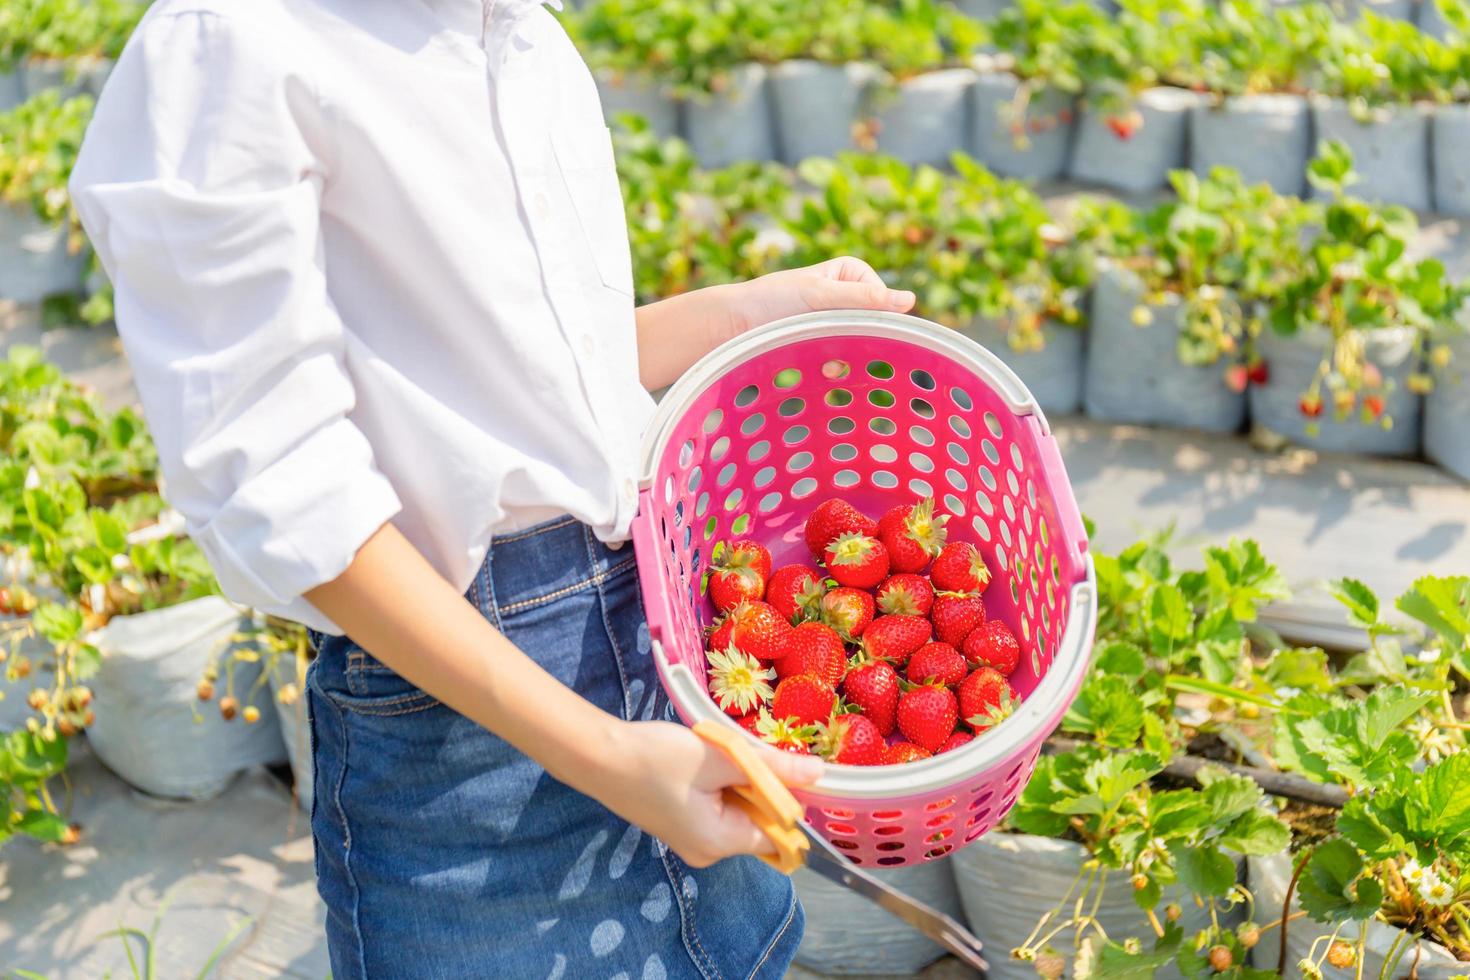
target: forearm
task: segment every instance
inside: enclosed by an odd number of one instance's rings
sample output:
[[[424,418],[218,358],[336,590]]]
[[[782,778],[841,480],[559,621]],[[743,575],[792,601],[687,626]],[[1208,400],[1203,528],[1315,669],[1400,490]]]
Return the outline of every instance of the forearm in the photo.
[[[445,581],[391,523],[380,528],[359,551],[343,575],[306,593],[306,598],[341,627],[369,653],[414,684],[536,759],[553,776],[584,792],[597,796],[608,745],[619,737],[624,724],[576,694],[527,657]]]
[[[683,294],[641,307],[637,311],[637,339],[640,379],[645,389],[654,390],[672,383],[707,352],[745,329],[736,314],[730,286],[716,286]]]

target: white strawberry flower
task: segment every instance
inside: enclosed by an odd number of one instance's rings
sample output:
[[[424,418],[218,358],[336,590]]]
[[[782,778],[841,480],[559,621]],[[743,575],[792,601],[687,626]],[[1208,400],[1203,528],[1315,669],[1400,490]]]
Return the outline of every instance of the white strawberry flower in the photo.
[[[1453,888],[1430,870],[1418,887],[1419,896],[1426,904],[1436,907],[1443,907],[1449,905],[1454,897]]]
[[[742,715],[753,710],[773,697],[774,692],[771,683],[776,677],[774,669],[762,666],[756,658],[731,646],[726,651],[710,650],[708,656],[710,665],[709,680],[709,692],[724,711],[734,706]]]
[[[1426,874],[1433,874],[1432,869],[1426,869],[1415,860],[1410,858],[1400,867],[1400,873],[1405,882],[1413,886],[1419,885],[1423,880]]]

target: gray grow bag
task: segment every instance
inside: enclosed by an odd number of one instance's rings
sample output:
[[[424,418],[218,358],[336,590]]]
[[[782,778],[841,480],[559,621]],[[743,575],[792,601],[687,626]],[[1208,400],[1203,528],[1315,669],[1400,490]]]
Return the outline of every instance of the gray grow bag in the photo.
[[[1351,151],[1359,181],[1351,187],[1350,193],[1365,200],[1406,206],[1417,211],[1427,211],[1430,206],[1429,142],[1430,114],[1428,107],[1421,105],[1385,107],[1374,110],[1370,121],[1361,121],[1354,117],[1343,100],[1318,97],[1312,100],[1313,123],[1318,140],[1341,140]],[[1320,197],[1331,196],[1326,192],[1314,189],[1313,193]]]
[[[1197,366],[1181,363],[1177,351],[1184,313],[1182,299],[1170,294],[1163,305],[1149,307],[1153,320],[1146,326],[1136,326],[1132,318],[1134,309],[1143,303],[1143,288],[1134,274],[1111,266],[1101,269],[1092,294],[1084,400],[1087,415],[1116,422],[1158,424],[1215,432],[1236,432],[1245,421],[1246,402],[1244,394],[1231,391],[1224,381],[1224,363]]]
[[[268,677],[271,695],[280,723],[280,731],[287,750],[297,802],[301,810],[310,814],[313,798],[314,770],[309,721],[307,715],[307,700],[304,679],[297,676],[295,656],[288,653],[278,658]],[[291,705],[280,702],[281,690],[288,684],[295,684],[297,697]]]
[[[85,80],[78,70],[64,61],[33,59],[21,64],[20,73],[26,97],[33,97],[45,91],[55,89],[63,99],[72,97],[85,91]]]
[[[799,869],[792,877],[806,915],[806,928],[795,958],[801,965],[827,975],[912,975],[944,955],[944,949],[897,918],[849,890],[845,889],[806,869]],[[868,869],[869,873],[940,911],[963,921],[950,862],[941,860],[892,869]]]
[[[1435,389],[1425,398],[1424,451],[1428,457],[1449,471],[1470,481],[1470,334],[1462,333],[1447,341],[1453,353],[1452,361],[1446,369],[1437,372]]]
[[[1085,848],[1074,842],[1026,834],[992,833],[954,854],[950,861],[970,927],[986,948],[989,965],[988,980],[1037,980],[1035,965],[1011,958],[1007,953],[1026,939],[1043,915],[1054,909],[1077,879],[1088,856]],[[1095,916],[1110,938],[1120,941],[1132,937],[1145,938],[1154,935],[1143,911],[1138,908],[1125,872],[1109,872]],[[1177,885],[1164,891],[1164,902],[1176,901],[1184,911],[1179,924],[1189,936],[1210,923],[1209,909],[1197,908]],[[1049,944],[1069,960],[1066,976],[1071,976],[1074,928],[1062,930]],[[1233,927],[1242,921],[1239,907],[1220,917],[1222,927]],[[1180,976],[1172,964],[1158,971],[1159,980]],[[1064,922],[1072,910],[1066,907],[1054,924]]]
[[[68,250],[68,229],[62,224],[46,224],[29,207],[0,204],[0,298],[19,303],[36,303],[51,295],[78,291],[82,281],[85,259],[83,253],[71,254]]]
[[[642,77],[618,76],[601,71],[594,74],[605,118],[611,123],[620,114],[631,114],[643,117],[649,124],[651,131],[664,138],[675,136],[679,133],[678,103],[670,93],[656,82]]]
[[[1436,0],[1421,0],[1418,7],[1417,24],[1422,32],[1443,41],[1448,38],[1453,29],[1445,18]]]
[[[973,155],[994,172],[1003,176],[1040,181],[1054,180],[1065,171],[1075,125],[1075,99],[1055,89],[1046,88],[1032,94],[1021,114],[1017,113],[1017,94],[1022,82],[1009,72],[984,72],[979,75],[972,94],[971,144]]]
[[[1416,18],[1416,0],[1329,0],[1344,21],[1353,22],[1358,20],[1364,11],[1370,11],[1380,17],[1413,22]]]
[[[1006,330],[994,320],[978,318],[959,331],[986,347],[1013,369],[1034,395],[1045,412],[1059,415],[1076,414],[1081,406],[1088,332],[1079,327],[1071,327],[1048,320],[1043,323],[1041,330],[1044,346],[1039,350],[1018,351],[1009,344]]]
[[[761,64],[745,64],[728,71],[719,92],[702,95],[684,105],[685,135],[696,158],[706,167],[721,167],[744,160],[767,161],[776,157],[771,113],[767,89],[767,69]]]
[[[24,88],[19,72],[13,71],[0,71],[0,112],[8,111],[26,100]]]
[[[793,165],[811,157],[829,157],[854,147],[853,129],[865,113],[868,91],[879,73],[874,66],[859,62],[840,65],[800,59],[787,61],[773,67],[769,76],[770,98],[780,156],[783,161]]]
[[[1436,106],[1432,126],[1432,164],[1434,199],[1434,209],[1440,213],[1462,217],[1470,216],[1470,104],[1453,104]]]
[[[1375,330],[1365,334],[1365,357],[1379,368],[1389,390],[1384,394],[1385,414],[1394,420],[1390,430],[1378,424],[1362,422],[1356,411],[1340,422],[1335,416],[1331,393],[1323,389],[1324,410],[1317,419],[1308,419],[1300,410],[1300,398],[1317,378],[1324,355],[1331,349],[1327,331],[1315,328],[1285,337],[1268,328],[1259,339],[1259,349],[1269,367],[1269,381],[1250,388],[1251,418],[1262,427],[1298,443],[1326,451],[1398,456],[1414,454],[1420,446],[1422,399],[1408,388],[1408,379],[1417,367],[1414,331],[1407,328]],[[1316,435],[1308,435],[1308,425],[1316,422]]]
[[[1126,141],[1115,134],[1106,122],[1109,114],[1087,107],[1082,112],[1073,146],[1069,172],[1072,177],[1128,193],[1140,194],[1166,186],[1168,172],[1187,163],[1189,113],[1206,97],[1185,89],[1158,87],[1145,90],[1136,99],[1134,107],[1142,117],[1142,125]]]
[[[1192,170],[1203,176],[1216,166],[1234,167],[1248,184],[1267,183],[1279,194],[1301,196],[1306,185],[1305,171],[1312,152],[1310,112],[1305,97],[1289,94],[1261,94],[1227,98],[1219,105],[1196,105],[1191,112],[1190,152]]]
[[[884,153],[890,154],[910,164],[946,165],[954,153],[968,147],[969,97],[978,75],[970,68],[954,68],[927,73],[898,83],[896,91],[878,93],[877,99],[878,147]]]

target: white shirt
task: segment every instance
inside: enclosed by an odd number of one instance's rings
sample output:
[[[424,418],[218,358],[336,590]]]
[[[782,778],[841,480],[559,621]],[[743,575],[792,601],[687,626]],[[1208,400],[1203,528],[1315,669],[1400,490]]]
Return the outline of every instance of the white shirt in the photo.
[[[638,382],[629,246],[610,140],[591,75],[555,18],[535,0],[163,0],[151,8],[120,60],[100,101],[71,182],[77,209],[116,288],[116,320],[160,454],[167,495],[210,560],[227,597],[332,632],[342,632],[300,596],[341,573],[370,534],[390,519],[457,589],[469,587],[492,536],[570,512],[608,542],[624,539],[636,508],[636,446],[654,404]]]

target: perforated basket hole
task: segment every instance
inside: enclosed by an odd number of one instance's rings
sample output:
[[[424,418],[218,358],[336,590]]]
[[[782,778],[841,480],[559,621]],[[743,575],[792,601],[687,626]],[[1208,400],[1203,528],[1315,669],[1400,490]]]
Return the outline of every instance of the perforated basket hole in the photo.
[[[916,397],[910,400],[910,408],[913,413],[921,418],[928,420],[934,419],[937,414],[933,405],[925,399]]]
[[[1006,476],[1007,487],[1010,493],[1013,497],[1019,495],[1019,484],[1015,471],[1007,471]]]
[[[792,418],[801,414],[806,408],[806,403],[804,399],[797,397],[791,397],[782,401],[778,406],[777,411],[779,415],[785,418]]]
[[[961,417],[957,415],[951,415],[948,419],[948,424],[953,431],[962,438],[970,438],[973,433],[968,423]]]
[[[910,372],[910,380],[917,387],[926,391],[933,391],[936,387],[934,376],[927,371],[920,369],[916,369]]]
[[[896,462],[898,458],[898,451],[891,446],[884,444],[875,444],[870,448],[869,453],[870,457],[876,462],[886,464],[890,464]]]
[[[748,514],[742,514],[734,520],[731,526],[731,533],[734,535],[744,535],[748,530],[751,524],[751,516]]]
[[[949,442],[946,446],[946,450],[952,461],[961,466],[968,466],[970,459],[969,455],[959,443],[953,442]]]
[[[875,434],[886,437],[894,435],[897,431],[898,427],[891,419],[884,417],[879,417],[875,416],[869,420],[869,429]]]
[[[938,812],[953,807],[956,802],[955,797],[950,797],[941,800],[930,802],[923,807],[925,812]]]
[[[714,462],[718,462],[728,454],[731,444],[730,438],[726,436],[720,436],[711,446],[709,453],[710,460]]]
[[[828,421],[827,428],[830,433],[836,435],[844,435],[850,433],[856,428],[856,424],[851,418],[844,416],[836,416]]]
[[[769,440],[760,440],[750,446],[747,452],[747,461],[753,463],[759,462],[767,456],[771,449],[771,444]]]
[[[964,411],[969,411],[973,409],[973,401],[970,395],[965,389],[956,386],[950,388],[949,392],[951,399],[957,407]]]
[[[1009,448],[1010,457],[1014,468],[1017,472],[1024,471],[1024,466],[1023,458],[1018,444],[1013,442]]]
[[[708,435],[712,434],[719,429],[723,421],[724,416],[723,409],[715,408],[708,413],[703,422],[702,426],[704,434]]]
[[[722,488],[728,485],[733,479],[737,471],[736,464],[730,463],[721,469],[717,477],[717,485]]]
[[[791,491],[792,497],[799,500],[809,496],[817,490],[818,484],[816,480],[810,477],[805,477],[795,482]]]
[[[880,851],[890,852],[903,850],[907,844],[901,841],[884,841],[877,844],[876,848]]]
[[[797,446],[804,442],[810,435],[810,429],[804,425],[796,425],[787,429],[783,435],[782,440],[785,445],[790,446]]]
[[[838,822],[829,822],[825,829],[829,832],[841,836],[855,836],[857,832],[856,828],[850,824]]]
[[[872,360],[866,366],[866,370],[869,376],[879,380],[889,380],[893,378],[895,374],[895,370],[893,364],[885,360]]]
[[[900,856],[894,856],[893,855],[878,858],[876,863],[883,866],[893,866],[905,864],[905,859]]]
[[[774,491],[763,496],[758,505],[758,510],[763,514],[768,514],[777,509],[781,503],[783,499],[782,493]]]
[[[686,484],[687,490],[690,493],[697,491],[702,481],[703,473],[702,467],[696,466],[689,471]]]
[[[926,843],[939,843],[948,839],[953,836],[954,832],[953,828],[945,828],[927,836]]]
[[[837,462],[849,462],[858,456],[858,450],[855,445],[848,443],[840,443],[833,446],[830,454],[832,459]]]
[[[828,380],[840,380],[847,377],[850,373],[850,366],[847,361],[839,359],[832,359],[825,362],[822,366],[822,376]]]
[[[875,407],[885,409],[893,407],[896,403],[894,395],[889,390],[876,388],[869,391],[867,397],[868,403]]]
[[[896,489],[900,482],[898,477],[891,472],[884,470],[876,470],[872,475],[872,480],[873,484],[881,489],[888,490]]]
[[[838,820],[850,820],[854,819],[856,815],[854,811],[846,809],[832,808],[825,808],[820,808],[820,812],[825,816],[831,819]]]
[[[983,465],[978,468],[979,479],[992,494],[998,490],[998,483],[994,474],[988,466]]]
[[[932,486],[925,480],[914,478],[909,481],[909,488],[912,493],[922,498],[928,498],[933,496],[934,492]]]
[[[742,434],[748,437],[753,435],[760,431],[764,426],[766,421],[766,416],[760,412],[756,412],[749,416],[741,423],[740,430]]]
[[[815,459],[813,454],[807,451],[804,451],[793,454],[787,462],[787,470],[791,473],[798,473],[808,468],[814,463]]]
[[[744,497],[744,489],[736,487],[727,497],[724,504],[726,510],[735,510],[740,504]]]
[[[910,439],[917,444],[927,447],[932,447],[935,443],[935,438],[931,431],[923,426],[914,425],[909,428]]]
[[[764,488],[775,480],[778,472],[774,466],[765,466],[756,472],[753,478],[753,482],[756,488]]]
[[[890,822],[898,820],[902,818],[904,814],[902,810],[884,810],[880,811],[875,811],[870,815],[870,819],[877,822]]]
[[[706,523],[703,534],[705,540],[710,541],[716,532],[718,523],[716,518],[711,516]]]
[[[837,472],[833,479],[834,485],[842,489],[847,489],[856,486],[860,481],[860,476],[856,471],[849,469],[844,469]]]
[[[874,828],[873,834],[880,836],[894,836],[904,833],[904,829],[901,825],[895,824],[885,824]]]
[[[824,395],[824,401],[829,407],[838,408],[842,408],[851,404],[853,400],[853,396],[850,390],[842,388],[832,388]]]
[[[834,846],[843,850],[857,850],[859,846],[856,842],[844,839],[837,839],[830,842]],[[848,858],[854,861],[854,863],[858,863],[855,858]]]
[[[983,515],[977,515],[973,521],[972,526],[983,542],[989,543],[992,537],[989,525]]]
[[[1015,521],[1016,512],[1012,498],[1007,496],[1002,499],[1002,506],[1008,521]],[[1007,536],[1007,545],[1011,544]]]
[[[944,844],[926,852],[925,857],[926,860],[933,860],[943,857],[951,852],[954,848],[952,844]]]
[[[953,494],[946,494],[943,499],[943,503],[946,510],[956,516],[962,517],[966,511],[963,503],[958,497]]]
[[[934,464],[932,460],[928,455],[916,452],[912,452],[909,456],[909,463],[912,468],[923,473],[931,473],[934,469]]]
[[[674,499],[675,485],[672,476],[667,476],[664,482],[664,496],[666,504],[672,504]]]
[[[968,490],[968,483],[960,472],[952,467],[945,470],[945,476],[948,483],[956,490],[960,492],[964,492]]]
[[[978,491],[975,495],[976,505],[980,512],[988,516],[994,516],[994,505],[984,491]]]
[[[946,812],[926,821],[925,826],[931,829],[943,826],[953,821],[954,817],[953,812]]]
[[[981,445],[982,453],[991,464],[998,467],[1000,463],[1000,456],[999,451],[994,442],[989,439],[983,439]]]
[[[1012,539],[1010,527],[1007,523],[1002,522],[999,524],[1000,534],[1006,548],[1012,547]],[[999,552],[997,557],[1000,557]],[[1012,584],[1014,588],[1014,582]]]
[[[780,371],[774,376],[773,383],[777,389],[791,389],[796,387],[801,383],[802,375],[801,370],[794,368],[788,368]]]
[[[992,412],[986,411],[983,416],[983,420],[986,427],[994,438],[1001,438],[1003,434],[1003,429],[997,416]]]
[[[693,458],[695,446],[693,440],[686,440],[681,446],[678,461],[678,466],[682,469],[688,467]]]

